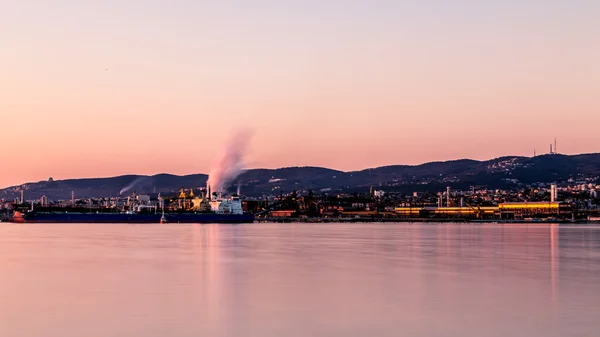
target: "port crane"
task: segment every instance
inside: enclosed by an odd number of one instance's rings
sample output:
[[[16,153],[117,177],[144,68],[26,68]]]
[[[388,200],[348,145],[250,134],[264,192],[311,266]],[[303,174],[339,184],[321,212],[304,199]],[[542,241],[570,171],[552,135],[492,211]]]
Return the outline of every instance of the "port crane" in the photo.
[[[473,210],[477,219],[480,219],[481,215],[481,210],[480,205],[477,205],[477,208],[476,208],[470,204],[466,202],[463,203],[469,207],[469,208]]]

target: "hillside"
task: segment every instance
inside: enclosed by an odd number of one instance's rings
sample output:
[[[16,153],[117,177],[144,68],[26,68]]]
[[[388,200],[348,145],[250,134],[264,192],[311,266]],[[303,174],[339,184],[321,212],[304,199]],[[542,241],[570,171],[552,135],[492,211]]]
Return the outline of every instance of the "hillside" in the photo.
[[[480,161],[465,159],[442,162],[432,162],[414,166],[404,165],[387,166],[356,171],[347,172],[317,167],[296,167],[273,169],[252,169],[245,172],[238,178],[243,194],[254,197],[312,189],[318,191],[367,191],[370,185],[390,191],[399,191],[409,193],[413,191],[439,191],[448,186],[455,188],[467,189],[472,185],[484,185],[490,188],[500,188],[515,187],[528,184],[558,182],[586,177],[600,178],[600,154],[568,155],[548,155],[533,157],[504,157],[486,161]],[[130,193],[134,190],[139,193],[161,192],[168,193],[183,187],[188,188],[196,188],[205,186],[207,178],[206,174],[197,174],[182,176],[159,174],[152,176],[129,175],[107,178],[75,179],[29,183],[0,190],[0,198],[10,200],[20,195],[21,188],[25,190],[26,199],[36,199],[44,195],[54,200],[69,199],[73,190],[77,197],[104,197]],[[237,186],[231,186],[230,190],[235,190]]]

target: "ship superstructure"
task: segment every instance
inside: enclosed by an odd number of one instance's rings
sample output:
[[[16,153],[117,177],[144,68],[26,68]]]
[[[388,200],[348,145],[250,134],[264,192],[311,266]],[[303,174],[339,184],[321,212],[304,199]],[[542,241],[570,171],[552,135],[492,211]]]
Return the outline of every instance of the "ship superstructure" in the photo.
[[[216,191],[210,201],[211,211],[212,211],[218,214],[243,214],[242,204],[240,199],[237,194],[233,194],[231,197],[227,198],[218,197]]]

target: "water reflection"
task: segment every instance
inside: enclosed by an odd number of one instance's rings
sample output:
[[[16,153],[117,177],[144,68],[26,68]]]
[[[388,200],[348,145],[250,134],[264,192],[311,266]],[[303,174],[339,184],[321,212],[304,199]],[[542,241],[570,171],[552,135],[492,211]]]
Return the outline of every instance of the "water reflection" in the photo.
[[[540,336],[593,335],[600,326],[596,316],[600,309],[598,278],[600,274],[600,228],[592,226],[552,225],[390,224],[327,224],[177,225],[130,226],[126,225],[13,225],[0,226],[0,336],[333,336]]]
[[[551,268],[552,296],[553,302],[553,306],[556,310],[557,299],[557,295],[559,271],[559,255],[558,257],[559,249],[559,229],[557,224],[551,224],[550,227],[550,234]]]

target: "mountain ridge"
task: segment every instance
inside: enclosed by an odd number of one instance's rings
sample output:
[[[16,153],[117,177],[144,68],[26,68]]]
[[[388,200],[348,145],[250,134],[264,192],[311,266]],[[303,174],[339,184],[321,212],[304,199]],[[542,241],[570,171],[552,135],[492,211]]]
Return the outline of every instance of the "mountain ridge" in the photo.
[[[585,177],[595,179],[600,178],[600,153],[585,153],[587,154],[567,155],[553,154],[533,157],[507,156],[482,161],[465,158],[446,161],[435,161],[414,165],[389,165],[352,171],[344,171],[315,166],[284,167],[275,169],[263,168],[249,169],[243,172],[228,190],[233,191],[240,183],[243,195],[258,197],[303,190],[329,191],[366,192],[370,186],[386,190],[399,192],[426,191],[432,192],[442,190],[447,186],[464,189],[472,185],[485,185],[491,188],[507,188],[536,183],[558,182]],[[53,200],[70,199],[72,190],[77,198],[117,196],[121,193],[128,194],[135,190],[139,193],[170,193],[182,187],[189,188],[197,188],[205,186],[208,175],[201,173],[182,175],[159,173],[152,175],[128,174],[110,177],[86,178],[75,178],[32,182],[0,189],[0,199],[10,200],[19,196],[22,188],[26,200],[37,199],[44,195]]]

